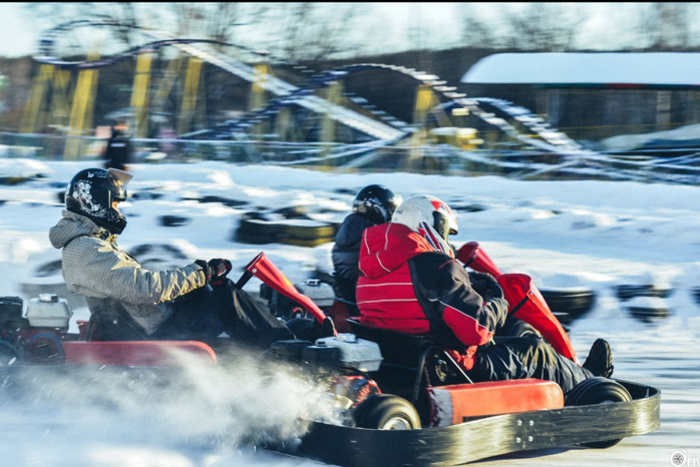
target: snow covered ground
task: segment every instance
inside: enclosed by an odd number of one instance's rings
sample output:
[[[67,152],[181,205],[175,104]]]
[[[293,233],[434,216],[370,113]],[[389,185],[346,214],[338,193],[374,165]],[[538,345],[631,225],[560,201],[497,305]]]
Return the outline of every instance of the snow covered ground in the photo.
[[[245,212],[302,206],[314,223],[338,223],[348,214],[356,191],[369,183],[380,183],[405,197],[422,192],[440,197],[456,211],[461,229],[453,243],[477,241],[502,271],[529,273],[541,290],[588,288],[596,294],[593,309],[569,325],[572,342],[582,359],[597,336],[609,339],[614,353],[615,377],[647,384],[662,389],[662,427],[655,433],[626,439],[608,451],[572,448],[522,453],[481,462],[477,465],[619,465],[652,466],[672,465],[672,455],[683,451],[686,465],[700,465],[700,420],[698,413],[700,374],[696,350],[700,337],[700,303],[693,293],[700,284],[700,187],[597,181],[518,181],[492,176],[466,178],[402,173],[363,174],[322,172],[266,166],[231,165],[219,161],[184,164],[137,164],[132,167],[134,178],[128,186],[131,198],[121,207],[129,222],[118,243],[155,265],[181,265],[197,258],[226,257],[235,264],[231,276],[237,279],[246,264],[262,251],[296,284],[312,276],[317,269],[329,271],[331,242],[311,248],[280,243],[250,244],[235,241],[235,232]],[[127,413],[110,419],[98,408],[83,405],[47,412],[39,399],[31,410],[0,399],[0,448],[7,465],[26,466],[129,466],[310,465],[314,463],[277,457],[234,445],[272,423],[262,415],[284,407],[276,420],[291,424],[296,415],[314,410],[313,397],[297,402],[314,391],[281,375],[271,387],[261,388],[249,382],[242,364],[240,374],[221,376],[217,386],[202,391],[220,403],[244,401],[245,409],[235,413],[207,412],[209,405],[190,400],[158,401],[148,413]],[[87,318],[88,312],[80,300],[65,293],[57,263],[61,256],[48,242],[48,230],[61,216],[59,195],[73,174],[94,162],[42,162],[26,159],[0,159],[0,179],[30,177],[25,182],[0,186],[0,296],[20,296],[26,301],[47,289],[66,295],[74,310],[73,320]],[[196,437],[214,426],[233,434],[230,441],[207,448],[179,442],[181,435]],[[622,301],[617,294],[619,285],[667,290],[663,297],[637,297]],[[651,317],[639,318],[631,309],[651,310]],[[260,282],[253,278],[245,288],[257,293]],[[75,393],[89,396],[87,388],[74,388]]]

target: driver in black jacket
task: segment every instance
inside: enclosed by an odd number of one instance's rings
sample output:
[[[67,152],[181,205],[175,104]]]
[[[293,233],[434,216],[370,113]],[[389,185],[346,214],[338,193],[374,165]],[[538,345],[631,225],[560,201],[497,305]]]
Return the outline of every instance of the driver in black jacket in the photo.
[[[360,274],[358,267],[362,234],[366,228],[381,224],[389,221],[401,199],[389,189],[381,185],[373,184],[365,187],[358,192],[353,202],[352,212],[344,220],[336,235],[335,242],[332,252],[332,257],[334,268],[334,286],[335,302],[330,312],[338,330],[342,332],[349,330],[344,323],[347,317],[359,315],[355,297],[357,281]]]

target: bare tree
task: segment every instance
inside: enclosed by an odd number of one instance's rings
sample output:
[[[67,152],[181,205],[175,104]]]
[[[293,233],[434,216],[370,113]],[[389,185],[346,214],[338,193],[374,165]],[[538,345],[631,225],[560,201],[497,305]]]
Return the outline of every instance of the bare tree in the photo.
[[[27,10],[33,15],[48,19],[56,26],[74,22],[76,17],[85,22],[99,22],[121,24],[125,27],[109,27],[109,44],[115,50],[128,48],[140,45],[154,38],[144,36],[144,31],[149,29],[168,31],[180,38],[213,40],[228,43],[235,43],[239,26],[255,25],[269,8],[265,3],[212,2],[198,3],[186,3],[182,2],[166,3],[107,2],[101,3],[86,2],[68,3],[45,2],[46,3],[27,3]],[[74,31],[66,30],[62,34],[70,34]],[[82,39],[74,39],[73,42],[79,43]],[[60,38],[64,42],[68,42],[68,38]],[[94,28],[88,33],[95,34]]]
[[[462,32],[462,45],[464,46],[484,48],[497,47],[498,43],[497,33],[494,29],[493,24],[479,17],[470,4],[462,4],[462,18],[461,22]]]
[[[512,10],[504,17],[509,28],[509,33],[506,46],[529,50],[566,51],[573,48],[574,40],[586,18],[579,4],[568,3],[528,3],[516,10]]]
[[[692,14],[691,13],[693,9],[697,8],[697,4],[685,3],[669,3],[653,2],[648,4],[646,9],[643,14],[642,25],[650,47],[661,50],[678,50],[690,46],[691,35],[690,30]]]
[[[355,25],[355,19],[359,14],[363,4],[353,3],[333,3],[296,2],[271,4],[272,9],[266,23],[270,48],[291,61],[328,59],[335,55],[356,48],[356,44],[350,39]]]

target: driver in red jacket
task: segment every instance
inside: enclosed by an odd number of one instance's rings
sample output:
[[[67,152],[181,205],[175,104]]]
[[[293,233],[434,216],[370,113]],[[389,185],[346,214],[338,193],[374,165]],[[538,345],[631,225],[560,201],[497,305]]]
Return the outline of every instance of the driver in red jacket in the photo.
[[[585,364],[581,366],[559,354],[538,334],[509,339],[503,343],[494,344],[491,337],[507,323],[508,307],[501,288],[493,276],[478,272],[467,272],[455,258],[454,251],[447,237],[458,232],[457,220],[447,204],[433,196],[419,195],[407,199],[396,210],[390,222],[364,230],[359,266],[362,273],[357,285],[357,303],[361,313],[359,320],[363,325],[419,335],[431,335],[465,369],[473,381],[481,381],[530,378],[556,381],[566,393],[581,381],[594,376],[609,377],[612,373],[612,359],[609,344],[600,338],[595,342]]]

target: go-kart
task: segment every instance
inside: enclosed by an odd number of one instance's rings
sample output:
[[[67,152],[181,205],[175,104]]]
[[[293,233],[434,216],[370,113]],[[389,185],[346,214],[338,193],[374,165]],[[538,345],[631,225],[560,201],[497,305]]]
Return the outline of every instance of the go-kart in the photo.
[[[601,448],[613,446],[624,438],[651,432],[659,428],[660,390],[628,381],[595,377],[581,383],[565,395],[555,382],[530,379],[474,383],[449,354],[430,337],[410,335],[363,326],[357,319],[347,319],[351,333],[337,333],[331,316],[298,290],[262,252],[246,268],[236,287],[242,288],[253,276],[300,306],[303,315],[291,319],[313,322],[296,335],[301,338],[274,342],[263,353],[264,358],[287,362],[326,384],[329,402],[338,415],[337,422],[310,421],[309,430],[295,443],[267,444],[266,448],[337,465],[456,465],[515,451],[574,445]],[[4,371],[29,366],[92,369],[110,367],[168,368],[180,364],[173,351],[187,354],[204,365],[217,365],[219,356],[212,346],[199,341],[129,341],[113,342],[93,340],[88,321],[79,323],[80,335],[67,334],[68,312],[65,302],[52,295],[31,300],[25,317],[17,317],[18,301],[10,297],[0,300],[1,352]],[[504,287],[514,312],[538,329],[555,348],[572,359],[577,359],[565,334],[527,276],[502,274],[476,244],[468,244],[458,253],[458,259],[474,269],[493,273]]]

